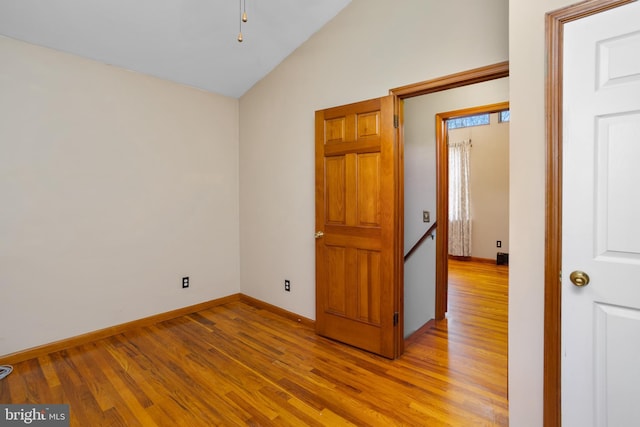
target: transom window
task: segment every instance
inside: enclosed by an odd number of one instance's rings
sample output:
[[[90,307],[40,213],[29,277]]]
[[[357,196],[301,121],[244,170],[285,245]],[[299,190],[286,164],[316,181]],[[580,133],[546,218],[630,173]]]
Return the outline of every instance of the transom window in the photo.
[[[490,114],[482,114],[450,119],[447,122],[447,126],[449,130],[474,126],[486,125],[490,125]]]
[[[490,113],[481,114],[462,117],[450,119],[447,120],[447,127],[449,130],[462,128],[475,126],[488,125],[490,124]],[[510,110],[503,110],[498,113],[498,122],[501,123],[510,122]]]

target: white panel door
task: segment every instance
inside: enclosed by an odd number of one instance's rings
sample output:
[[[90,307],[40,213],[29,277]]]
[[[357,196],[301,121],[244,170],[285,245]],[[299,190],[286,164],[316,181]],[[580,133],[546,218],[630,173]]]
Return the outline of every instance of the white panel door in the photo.
[[[562,333],[562,422],[565,427],[612,426],[640,426],[640,3],[633,3],[566,24],[564,33],[563,178]],[[585,286],[577,286],[570,278],[571,272],[585,272],[591,281]]]

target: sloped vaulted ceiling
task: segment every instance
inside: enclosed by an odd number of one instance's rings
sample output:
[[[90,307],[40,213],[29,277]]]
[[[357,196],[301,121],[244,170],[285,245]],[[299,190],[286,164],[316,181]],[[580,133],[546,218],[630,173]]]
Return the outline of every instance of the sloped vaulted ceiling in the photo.
[[[241,96],[294,50],[342,10],[351,0],[107,0],[5,0],[0,3],[0,35],[74,54],[105,63],[236,98]],[[249,21],[243,25],[244,42],[237,42],[240,20],[240,9],[245,6]]]

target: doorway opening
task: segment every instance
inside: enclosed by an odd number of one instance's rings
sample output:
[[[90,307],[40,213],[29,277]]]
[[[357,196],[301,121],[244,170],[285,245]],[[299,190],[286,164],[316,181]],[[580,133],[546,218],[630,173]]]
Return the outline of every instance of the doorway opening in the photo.
[[[436,148],[437,214],[438,218],[444,219],[440,223],[438,236],[439,244],[436,249],[436,261],[435,320],[445,319],[448,303],[448,283],[449,259],[452,255],[460,259],[488,262],[493,261],[490,257],[492,242],[496,243],[496,263],[503,262],[508,249],[508,237],[504,240],[501,236],[508,236],[508,130],[499,126],[504,111],[509,111],[509,102],[499,103],[445,112],[436,114]],[[493,120],[498,126],[486,132],[475,132],[484,141],[476,141],[476,166],[484,166],[484,170],[474,176],[468,173],[466,179],[472,187],[474,181],[482,193],[475,201],[475,211],[480,215],[474,215],[474,225],[485,224],[473,233],[471,223],[471,213],[473,201],[467,191],[466,198],[466,219],[452,219],[450,208],[464,203],[450,198],[460,194],[459,190],[450,192],[452,171],[450,167],[450,144],[458,144],[455,138],[464,139],[470,145],[475,138],[471,132],[461,132],[450,129],[450,122],[476,116],[487,116],[487,125]],[[479,243],[473,253],[470,243],[474,234]],[[454,224],[458,229],[454,234],[449,225]],[[453,235],[455,240],[461,240],[460,244],[451,244]]]
[[[409,357],[440,350],[447,355],[446,367],[450,373],[461,367],[465,360],[474,360],[483,365],[483,374],[492,377],[493,385],[506,401],[508,394],[507,306],[508,267],[487,263],[453,261],[450,270],[448,251],[448,172],[447,121],[482,113],[493,113],[495,118],[498,112],[509,108],[508,95],[508,64],[504,63],[504,75],[438,89],[400,99],[396,110],[399,114],[400,148],[404,162],[401,175],[404,192],[404,218],[402,234],[405,238],[405,255],[422,234],[415,232],[417,223],[428,232],[422,252],[416,250],[410,261],[416,264],[430,263],[429,287],[438,283],[438,291],[431,287],[429,299],[418,302],[414,295],[414,285],[411,281],[418,277],[407,263],[401,288],[404,293],[405,341]],[[421,152],[415,147],[416,139],[429,138],[430,168],[429,176],[414,174]],[[422,184],[428,181],[433,200],[417,203],[412,199],[417,192],[410,188],[417,182]],[[423,311],[431,310],[425,325],[413,321],[411,311],[416,308]],[[430,128],[417,137],[411,125],[417,121],[428,122]],[[430,111],[421,110],[417,118],[415,112],[416,104],[424,99],[434,108]],[[428,238],[429,228],[436,224],[435,241]],[[475,133],[471,137],[475,149],[482,143]],[[428,212],[430,223],[423,224],[423,210]],[[508,237],[501,238],[505,253],[508,249]],[[412,322],[418,328],[406,334],[407,328]],[[478,353],[465,351],[473,348],[483,350]],[[449,302],[451,307],[450,315],[445,318]],[[482,105],[482,107],[464,108],[470,105]],[[448,302],[449,285],[452,299]],[[473,97],[467,96],[468,91],[474,93]],[[491,355],[483,352],[489,348]],[[436,306],[439,312],[435,315]]]
[[[430,206],[407,206],[405,202],[413,197],[404,190],[400,202],[400,212],[404,212],[404,218],[399,225],[398,236],[402,241],[406,230],[413,226],[410,221],[419,221],[422,226],[424,210],[429,211],[430,221],[425,227],[436,225],[435,233],[439,237],[435,243],[435,251],[440,254],[431,270],[435,277],[429,282],[441,284],[436,297],[437,302],[433,302],[435,291],[430,290],[431,300],[428,304],[430,312],[427,318],[412,321],[415,327],[407,326],[407,311],[411,317],[412,307],[406,307],[407,300],[411,304],[419,299],[412,296],[411,279],[402,268],[398,292],[400,319],[400,325],[404,325],[404,334],[398,334],[400,355],[403,351],[406,340],[413,334],[418,334],[428,320],[435,318],[435,307],[439,307],[440,317],[444,316],[446,308],[447,259],[448,259],[446,238],[441,233],[447,231],[438,218],[447,218],[447,213],[437,213],[436,206],[446,206],[447,197],[445,192],[441,191],[436,195],[434,178],[430,177],[433,187],[433,202]],[[405,189],[405,181],[412,178],[406,175],[406,166],[415,159],[410,146],[406,145],[404,120],[407,113],[411,108],[410,104],[426,95],[446,101],[457,89],[466,90],[484,86],[477,83],[491,84],[509,76],[509,63],[505,62],[495,64],[389,90],[395,98],[399,124],[397,128],[401,164],[398,184],[401,189]],[[435,132],[433,116],[449,107],[455,108],[460,105],[437,101],[439,108],[430,113],[428,121],[431,127],[429,133],[432,139]],[[497,98],[485,97],[478,100],[476,105],[501,101],[508,98],[508,89],[506,94]],[[403,254],[415,243],[416,242],[405,238]],[[424,311],[426,305],[422,302],[417,309]],[[436,184],[441,186],[446,183],[442,180]],[[424,230],[419,230],[418,238]],[[433,159],[434,168],[437,159]],[[434,243],[428,237],[426,241]],[[399,264],[404,261],[400,257]],[[437,160],[441,165],[442,159]]]

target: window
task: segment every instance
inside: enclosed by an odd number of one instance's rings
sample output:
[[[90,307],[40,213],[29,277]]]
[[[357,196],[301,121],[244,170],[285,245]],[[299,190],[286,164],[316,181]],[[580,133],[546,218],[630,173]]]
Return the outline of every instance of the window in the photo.
[[[499,113],[499,122],[501,123],[510,121],[510,110],[504,110]]]
[[[483,125],[490,125],[490,114],[481,114],[477,115],[451,119],[447,120],[447,126],[449,130],[467,127]]]

